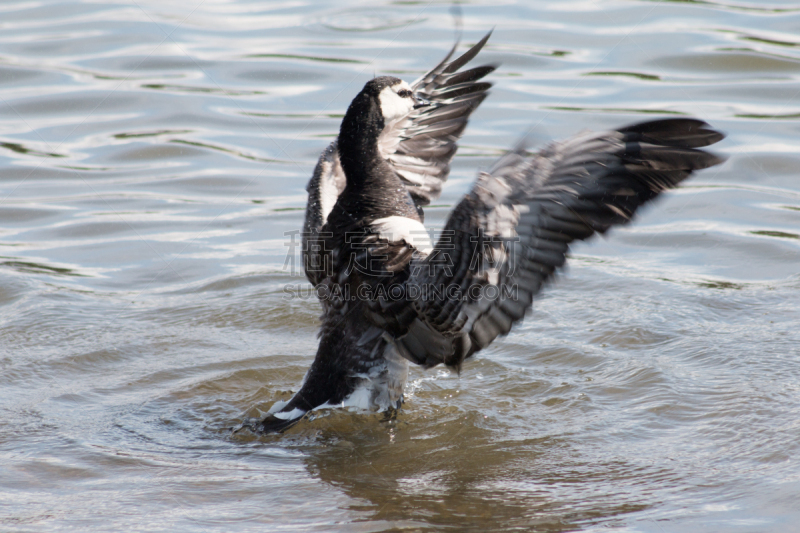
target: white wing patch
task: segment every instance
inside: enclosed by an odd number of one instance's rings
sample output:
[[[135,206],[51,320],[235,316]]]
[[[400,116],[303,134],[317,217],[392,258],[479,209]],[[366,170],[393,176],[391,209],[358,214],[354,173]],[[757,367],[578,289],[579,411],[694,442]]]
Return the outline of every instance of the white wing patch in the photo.
[[[334,175],[331,171],[323,175],[323,179],[320,180],[320,188],[319,193],[320,205],[322,224],[324,225],[327,220],[327,218],[336,203],[341,192],[337,186]]]
[[[391,216],[384,218],[375,220],[372,224],[372,228],[378,233],[380,237],[390,242],[397,242],[404,241],[418,250],[429,255],[433,248],[428,232],[422,223],[416,220],[410,218],[399,216]]]

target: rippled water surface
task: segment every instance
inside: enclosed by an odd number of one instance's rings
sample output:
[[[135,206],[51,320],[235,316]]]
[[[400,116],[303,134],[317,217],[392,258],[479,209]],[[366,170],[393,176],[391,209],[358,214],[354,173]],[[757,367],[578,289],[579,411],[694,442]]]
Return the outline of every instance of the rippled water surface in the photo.
[[[0,3],[0,531],[675,531],[795,531],[800,520],[800,154],[800,3],[773,1],[599,1],[463,3],[464,47],[496,27],[481,60],[503,64],[492,77],[495,87],[468,127],[444,194],[427,219],[436,228],[477,173],[529,128],[535,142],[654,117],[686,114],[702,117],[729,135],[716,149],[730,158],[643,212],[636,224],[574,249],[569,269],[539,297],[528,320],[467,363],[459,376],[442,369],[412,371],[406,404],[394,422],[369,414],[323,411],[279,437],[231,436],[230,429],[295,391],[315,351],[319,306],[313,298],[288,298],[286,288],[308,287],[293,267],[286,232],[301,229],[306,182],[320,151],[330,141],[350,100],[374,73],[414,79],[441,58],[455,38],[449,4],[434,2],[276,2],[208,0],[6,1]]]

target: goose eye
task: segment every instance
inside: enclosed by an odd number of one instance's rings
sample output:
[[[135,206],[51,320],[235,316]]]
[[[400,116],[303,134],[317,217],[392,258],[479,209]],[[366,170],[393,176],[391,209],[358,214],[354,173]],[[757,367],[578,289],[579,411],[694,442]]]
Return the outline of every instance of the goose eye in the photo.
[[[397,92],[398,96],[406,98],[406,97],[410,97],[412,96],[412,92],[411,91],[407,89],[404,89]]]

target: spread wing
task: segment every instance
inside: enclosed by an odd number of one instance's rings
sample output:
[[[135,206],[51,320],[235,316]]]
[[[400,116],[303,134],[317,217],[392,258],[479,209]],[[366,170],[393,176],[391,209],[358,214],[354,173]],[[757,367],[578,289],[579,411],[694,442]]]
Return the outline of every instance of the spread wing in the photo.
[[[416,312],[407,322],[404,334],[395,338],[402,355],[414,362],[430,367],[440,363],[458,367],[465,358],[490,344],[497,336],[507,334],[515,322],[521,320],[541,288],[565,262],[570,242],[584,239],[630,221],[639,207],[687,178],[694,171],[718,164],[724,160],[698,148],[715,143],[725,137],[700,121],[692,119],[670,119],[641,123],[610,132],[580,134],[564,142],[552,144],[531,158],[520,147],[501,158],[488,173],[482,173],[470,193],[455,207],[433,252],[412,262],[408,293],[417,295],[408,304]]]
[[[457,150],[457,141],[463,133],[470,115],[487,96],[492,83],[480,81],[495,69],[495,65],[486,65],[459,72],[459,70],[476,56],[491,36],[491,31],[456,60],[449,61],[457,47],[457,42],[443,61],[411,85],[412,90],[419,96],[429,101],[432,105],[418,109],[385,128],[379,140],[379,148],[401,178],[418,206],[429,205],[431,201],[439,197],[442,187],[448,176],[451,161]]]

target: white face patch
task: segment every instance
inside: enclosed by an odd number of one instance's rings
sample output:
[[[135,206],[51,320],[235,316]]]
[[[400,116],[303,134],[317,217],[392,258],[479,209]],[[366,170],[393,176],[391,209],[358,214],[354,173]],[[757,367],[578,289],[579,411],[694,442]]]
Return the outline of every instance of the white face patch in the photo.
[[[414,105],[414,101],[411,95],[411,87],[404,81],[383,89],[379,95],[379,101],[382,114],[385,122],[390,122],[406,115],[413,110]],[[398,93],[404,94],[408,90],[408,96],[401,96]]]

